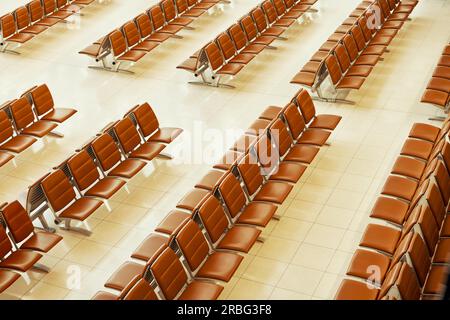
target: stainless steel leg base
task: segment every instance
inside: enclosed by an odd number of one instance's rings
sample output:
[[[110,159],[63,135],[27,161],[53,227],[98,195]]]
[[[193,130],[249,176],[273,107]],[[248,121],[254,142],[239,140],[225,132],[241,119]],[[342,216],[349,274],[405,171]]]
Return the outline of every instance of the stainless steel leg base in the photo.
[[[235,89],[236,87],[232,85],[226,84],[219,84],[215,85],[212,85],[216,87],[221,87],[231,89]]]
[[[52,270],[49,267],[39,263],[37,263],[31,268],[36,269],[42,271],[46,273],[48,273]]]
[[[319,101],[326,102],[328,101],[324,101],[324,99],[317,96],[313,96],[311,97],[313,101]]]
[[[173,155],[169,154],[170,153],[161,152],[161,153],[157,155],[157,157],[165,159],[172,160],[174,158]]]
[[[51,227],[47,228],[35,227],[35,229],[36,229],[52,233],[56,233],[56,229],[54,228],[49,228]]]
[[[437,121],[442,122],[446,120],[446,117],[442,116],[435,116],[437,117],[432,117],[428,118],[428,120],[433,121]]]
[[[219,82],[215,82],[217,83],[209,83],[206,85],[213,87],[219,87],[231,89],[235,89],[236,87],[232,85],[227,84],[223,84]]]
[[[52,131],[48,133],[50,134],[49,135],[59,138],[63,138],[64,136],[65,135],[57,131]]]
[[[103,200],[103,202],[108,211],[108,212],[112,212],[112,209],[110,204],[108,200]]]
[[[64,226],[62,226],[61,229],[63,230],[76,232],[84,235],[89,236],[92,234],[92,231],[85,229],[77,227],[70,227],[68,228]]]
[[[214,87],[220,87],[232,89],[235,89],[235,86],[227,84],[224,84],[220,83],[220,79],[221,79],[220,75],[213,75],[211,79],[215,81],[214,82],[206,81],[205,77],[202,78],[205,80],[201,81],[193,81],[187,82],[190,84],[207,86]]]
[[[331,102],[338,103],[347,104],[351,105],[355,105],[356,103],[357,102],[345,99],[333,99],[335,100]]]
[[[70,220],[66,220],[64,225],[60,227],[60,228],[64,230],[76,232],[84,235],[89,236],[92,234],[92,231],[88,230],[83,228],[75,227],[70,226]]]
[[[133,71],[128,70],[124,69],[120,69],[120,63],[116,63],[118,64],[115,64],[115,68],[103,66],[88,66],[88,68],[96,70],[100,70],[105,71],[118,73],[135,74]]]
[[[41,223],[43,227],[44,228],[39,228],[38,226],[38,229],[42,229],[48,232],[55,233],[56,233],[56,229],[49,226],[42,213],[38,217],[38,219]]]
[[[13,50],[7,49],[3,50],[0,50],[1,53],[6,53],[16,55],[21,55],[21,53]]]
[[[210,82],[206,82],[194,81],[189,81],[188,84],[197,85],[210,86],[211,84]]]
[[[135,73],[135,72],[128,70],[122,69],[118,69],[114,71],[113,69],[113,72],[124,73],[134,75]]]
[[[345,104],[354,105],[356,104],[355,101],[348,100],[344,99],[338,99],[326,98],[315,96],[313,96],[312,99],[316,101],[318,101],[330,103],[340,103]]]
[[[89,69],[100,70],[104,71],[108,71],[112,72],[113,71],[112,69],[108,67],[92,66],[88,66]]]
[[[55,233],[56,231],[56,229],[49,226],[45,218],[44,214],[45,212],[48,208],[46,205],[39,209],[30,216],[31,220],[33,221],[36,219],[38,219],[42,226],[42,228],[38,227],[36,227],[36,228],[44,230],[48,232]],[[61,223],[60,222],[57,218],[54,220],[58,220],[57,224],[58,223]]]

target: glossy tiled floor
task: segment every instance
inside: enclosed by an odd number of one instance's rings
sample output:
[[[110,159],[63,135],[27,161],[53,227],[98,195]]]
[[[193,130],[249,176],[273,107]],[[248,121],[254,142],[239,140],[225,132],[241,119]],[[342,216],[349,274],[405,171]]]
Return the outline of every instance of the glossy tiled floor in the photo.
[[[239,89],[231,90],[187,85],[190,75],[174,68],[182,61],[260,1],[256,0],[233,0],[231,5],[221,5],[195,22],[196,31],[183,31],[184,39],[168,41],[133,67],[136,75],[116,74],[88,69],[89,60],[76,52],[155,2],[148,0],[113,0],[102,4],[94,4],[84,10],[85,15],[71,24],[56,26],[21,48],[22,56],[0,54],[0,102],[12,99],[32,85],[47,82],[59,106],[77,107],[79,113],[60,128],[67,135],[62,139],[47,138],[17,158],[17,168],[8,165],[0,169],[0,202],[22,198],[28,185],[66,157],[107,123],[120,117],[137,102],[150,101],[163,124],[183,127],[187,131],[172,150],[177,156],[176,161],[155,161],[154,166],[130,182],[129,195],[124,191],[111,200],[113,211],[100,210],[87,222],[94,233],[89,237],[63,231],[64,240],[43,259],[52,268],[49,274],[30,272],[28,281],[22,279],[0,296],[4,299],[89,299],[143,239],[232,142],[233,131],[223,138],[225,130],[246,128],[267,105],[285,105],[299,87],[289,84],[290,79],[357,4],[360,0],[318,0],[319,14],[311,14],[287,31],[288,41],[277,42],[278,50],[263,52],[231,82]],[[357,101],[356,106],[316,103],[318,112],[341,114],[344,118],[330,140],[332,145],[323,149],[279,211],[283,216],[279,222],[272,221],[264,232],[266,243],[257,244],[245,258],[237,274],[226,286],[221,298],[236,299],[332,299],[349,260],[368,221],[368,213],[412,123],[438,113],[434,108],[418,102],[444,44],[449,40],[450,0],[421,0],[412,16],[390,47],[391,51],[375,69],[360,91],[351,93],[349,98]],[[0,7],[0,15],[14,8],[25,0],[2,0]],[[79,274],[82,283],[74,281]]]

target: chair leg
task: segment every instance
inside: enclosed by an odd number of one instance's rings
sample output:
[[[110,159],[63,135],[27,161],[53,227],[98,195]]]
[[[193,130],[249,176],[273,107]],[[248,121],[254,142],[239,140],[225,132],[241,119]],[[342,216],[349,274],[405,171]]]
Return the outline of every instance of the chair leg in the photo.
[[[212,74],[212,78],[214,81],[217,77],[217,81],[215,83],[211,83],[210,86],[218,87],[222,87],[231,89],[235,89],[235,86],[227,84],[222,84],[220,83],[221,75]]]
[[[112,67],[108,66],[106,62],[106,57],[102,57],[101,59],[97,58],[94,60],[97,62],[101,62],[102,64],[102,66],[92,65],[87,67],[89,68],[99,70],[103,70],[112,71]]]
[[[318,96],[314,96],[311,98],[315,101],[318,101],[330,103],[340,103],[344,104],[355,105],[355,101],[348,100],[344,99],[340,99],[328,98]]]
[[[49,135],[59,138],[63,138],[64,136],[65,135],[57,131],[52,131],[48,133]]]
[[[112,68],[108,67],[95,66],[89,65],[88,68],[96,70],[108,71],[113,72]]]
[[[442,116],[434,116],[436,117],[432,117],[428,118],[428,120],[433,121],[437,121],[442,122],[446,120],[446,117]]]
[[[48,207],[46,204],[39,209],[31,214],[30,218],[33,222],[36,219],[38,219],[42,226],[42,228],[38,227],[36,227],[36,228],[44,230],[48,232],[55,233],[56,229],[50,227],[47,222],[45,218],[44,213],[47,211]],[[55,217],[55,223],[60,223],[60,222],[52,210],[52,213]]]
[[[316,13],[320,10],[314,8],[309,8],[306,12]]]
[[[187,82],[190,84],[199,85],[209,85],[212,83],[208,81],[207,80],[204,74],[204,70],[198,74],[201,76],[202,80],[203,81],[191,81]]]
[[[317,97],[316,95],[312,96],[312,100],[317,101],[325,102],[329,102],[329,100],[327,98],[323,97],[322,90],[319,85],[316,90],[317,93]]]
[[[108,212],[112,212],[112,209],[110,204],[108,200],[103,200],[103,202],[108,211]]]
[[[266,238],[262,236],[259,236],[256,241],[259,242],[264,243],[266,240]]]
[[[38,216],[38,218],[41,223],[43,227],[42,229],[48,232],[55,233],[56,233],[56,229],[55,228],[51,228],[48,224],[43,215],[39,215],[41,216]]]
[[[193,81],[189,81],[188,83],[190,84],[197,85],[209,86],[212,84],[209,82]]]
[[[217,87],[221,87],[231,89],[235,89],[236,87],[232,85],[226,84],[218,84],[214,86]]]
[[[70,225],[71,221],[70,219],[65,219],[65,225],[61,227],[61,229],[69,231],[77,232],[84,235],[89,236],[92,234],[92,231],[82,228],[77,227],[73,227]]]
[[[105,57],[100,58],[102,59],[96,58],[95,60],[96,62],[100,62],[101,60],[102,66],[94,65],[87,66],[89,67],[87,68],[99,70],[103,70],[112,71],[112,67],[107,65]]]
[[[124,73],[133,75],[136,73],[130,70],[120,69],[119,69],[115,72],[122,73]]]
[[[32,282],[31,281],[30,276],[25,272],[24,273],[20,273],[21,276],[24,280],[27,286],[28,285]]]
[[[345,99],[332,98],[328,98],[323,96],[320,86],[316,89],[318,96],[313,96],[312,99],[316,101],[320,101],[330,103],[339,103],[353,105],[357,104],[353,101]],[[337,93],[337,89],[333,88],[336,93]]]
[[[15,55],[21,55],[21,54],[20,52],[8,49],[3,51],[5,53],[7,53]]]
[[[111,71],[116,72],[118,72],[119,68],[121,64],[120,60],[118,63],[116,60],[113,60],[112,64],[113,68],[112,66]]]
[[[169,160],[172,160],[174,158],[173,155],[170,154],[165,152],[161,152],[161,153],[157,155],[157,157]]]
[[[42,271],[46,273],[49,273],[51,269],[49,267],[39,263],[35,263],[37,264],[34,264],[32,268],[35,269]]]
[[[119,73],[120,72],[130,74],[136,74],[132,71],[123,69],[120,69],[120,65],[123,63],[120,61],[113,61],[112,65],[117,67],[114,67],[109,70],[110,69],[105,69],[105,70]]]
[[[232,89],[235,89],[235,86],[227,84],[224,84],[220,83],[220,79],[221,77],[222,76],[213,74],[212,76],[212,80],[216,80],[213,82],[207,81],[203,74],[204,73],[201,74],[202,78],[202,82],[198,81],[192,81],[188,82],[189,84],[198,85],[208,86],[215,87],[220,87]]]
[[[9,44],[10,43],[6,43],[2,42],[1,44],[0,42],[0,52],[3,53],[7,53],[15,55],[20,55],[21,53],[17,51],[9,49],[7,49],[7,48]]]
[[[345,99],[331,99],[333,100],[329,102],[335,103],[339,103],[351,105],[355,105],[356,103],[357,102]]]

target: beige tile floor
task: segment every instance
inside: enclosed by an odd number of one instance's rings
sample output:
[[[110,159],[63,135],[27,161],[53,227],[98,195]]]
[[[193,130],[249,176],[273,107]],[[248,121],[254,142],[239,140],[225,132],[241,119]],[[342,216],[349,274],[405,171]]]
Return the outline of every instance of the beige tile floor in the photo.
[[[134,75],[108,73],[88,69],[89,60],[76,52],[157,1],[145,0],[113,0],[92,5],[84,10],[85,15],[70,24],[56,26],[19,49],[22,56],[0,54],[0,102],[12,99],[32,85],[47,82],[59,106],[76,107],[80,112],[60,128],[67,135],[62,139],[47,138],[17,158],[17,168],[8,165],[0,169],[0,201],[10,201],[22,197],[28,185],[62,160],[109,122],[120,117],[137,102],[150,101],[164,125],[182,127],[187,131],[172,150],[177,156],[176,161],[157,161],[129,183],[130,195],[123,191],[111,200],[112,213],[102,208],[87,221],[94,234],[88,237],[69,232],[58,231],[65,239],[45,257],[43,262],[52,268],[50,273],[29,272],[27,282],[23,278],[1,295],[0,299],[89,299],[120,264],[128,258],[131,252],[199,178],[232,142],[237,133],[228,133],[228,139],[223,138],[226,129],[245,129],[267,105],[285,105],[299,87],[289,84],[290,79],[357,4],[360,0],[318,0],[319,14],[308,14],[304,20],[287,31],[288,41],[277,42],[278,50],[263,52],[231,82],[238,89],[232,90],[187,85],[190,75],[174,68],[182,61],[255,5],[260,0],[233,0],[231,5],[221,5],[195,22],[196,31],[183,31],[184,39],[168,41],[133,67]],[[407,23],[390,47],[391,51],[375,69],[359,92],[352,92],[349,97],[357,102],[356,106],[316,103],[319,112],[341,114],[344,118],[330,139],[331,146],[323,149],[279,211],[283,216],[279,222],[272,221],[264,231],[267,241],[263,244],[258,243],[245,258],[235,277],[227,284],[221,299],[332,299],[368,219],[368,213],[411,125],[416,121],[427,121],[427,117],[439,113],[432,107],[418,102],[444,44],[449,40],[450,0],[421,0],[413,14],[413,20]],[[0,7],[0,15],[16,7],[25,0],[2,0]],[[178,153],[180,145],[193,147]]]

